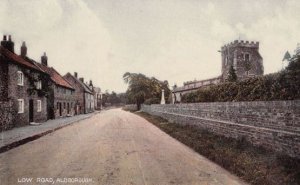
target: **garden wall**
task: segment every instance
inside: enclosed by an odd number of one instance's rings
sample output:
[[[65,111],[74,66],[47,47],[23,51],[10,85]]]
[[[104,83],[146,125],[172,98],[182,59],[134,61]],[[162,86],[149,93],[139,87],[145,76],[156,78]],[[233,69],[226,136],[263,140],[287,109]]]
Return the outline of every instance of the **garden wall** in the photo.
[[[198,126],[203,129],[206,129],[217,134],[223,135],[228,137],[239,138],[243,137],[255,145],[257,145],[283,153],[291,156],[300,158],[300,100],[296,100],[292,101],[264,101],[242,102],[224,102],[202,103],[177,104],[159,105],[142,105],[142,111],[165,118],[170,121],[182,124],[193,124]]]

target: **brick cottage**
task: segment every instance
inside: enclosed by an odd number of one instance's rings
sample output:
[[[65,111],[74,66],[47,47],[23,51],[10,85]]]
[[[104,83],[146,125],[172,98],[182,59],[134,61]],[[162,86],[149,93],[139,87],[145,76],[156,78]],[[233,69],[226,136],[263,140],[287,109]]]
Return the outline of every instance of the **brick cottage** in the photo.
[[[15,114],[10,118],[10,121],[5,120],[1,120],[1,129],[8,129],[17,126],[27,125],[31,122],[43,122],[47,120],[47,100],[46,96],[47,94],[42,87],[42,83],[46,82],[49,77],[49,75],[39,68],[14,52],[14,43],[11,38],[11,36],[8,37],[4,35],[0,48],[0,101],[4,104],[8,104],[12,107],[8,110],[11,114]]]

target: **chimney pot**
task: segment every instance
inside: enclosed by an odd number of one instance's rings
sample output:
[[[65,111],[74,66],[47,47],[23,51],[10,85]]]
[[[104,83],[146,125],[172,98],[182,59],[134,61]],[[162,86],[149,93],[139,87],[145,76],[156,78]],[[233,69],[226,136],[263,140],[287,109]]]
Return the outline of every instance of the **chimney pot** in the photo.
[[[9,35],[9,41],[13,41],[11,39],[11,35]]]
[[[84,78],[79,78],[79,79],[83,84],[84,82]]]
[[[24,58],[27,54],[27,49],[25,41],[23,41],[21,48],[21,57],[23,57]]]
[[[78,78],[78,74],[79,73],[75,72],[74,73],[75,78]]]
[[[46,56],[46,52],[44,52],[44,54],[41,58],[41,63],[46,66],[48,66],[48,61],[47,63],[48,57]]]
[[[1,46],[2,46],[7,49],[13,53],[14,53],[14,42],[11,41],[11,37],[9,34],[9,39],[7,42],[7,38],[5,34],[3,37],[3,41],[1,41]]]

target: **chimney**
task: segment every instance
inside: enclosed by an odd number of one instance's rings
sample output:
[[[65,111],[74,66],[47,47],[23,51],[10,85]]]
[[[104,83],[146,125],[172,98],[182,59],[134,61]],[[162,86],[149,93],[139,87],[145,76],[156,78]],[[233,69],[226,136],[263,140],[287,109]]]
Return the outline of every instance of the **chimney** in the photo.
[[[84,82],[84,78],[79,78],[79,79],[83,84]]]
[[[93,80],[90,80],[89,85],[89,86],[93,86],[92,81]]]
[[[48,56],[47,58],[46,53],[45,51],[43,56],[41,56],[41,63],[46,66],[48,66],[47,59],[48,61]]]
[[[1,46],[2,46],[10,51],[14,53],[14,42],[12,42],[11,37],[11,35],[9,35],[9,38],[7,42],[7,38],[5,34],[3,37],[3,41],[1,41]]]
[[[26,43],[23,41],[21,48],[21,57],[25,58],[27,54],[27,50]]]
[[[74,77],[77,78],[78,78],[78,73],[76,72],[74,72]]]

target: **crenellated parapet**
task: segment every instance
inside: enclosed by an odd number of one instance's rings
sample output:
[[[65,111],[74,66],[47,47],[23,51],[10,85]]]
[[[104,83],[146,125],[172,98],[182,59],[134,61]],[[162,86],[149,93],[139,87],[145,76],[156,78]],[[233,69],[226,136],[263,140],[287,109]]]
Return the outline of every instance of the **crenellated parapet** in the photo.
[[[224,50],[228,48],[237,47],[248,47],[255,48],[259,48],[259,42],[250,41],[238,40],[234,40],[234,41],[221,47],[221,50]]]

